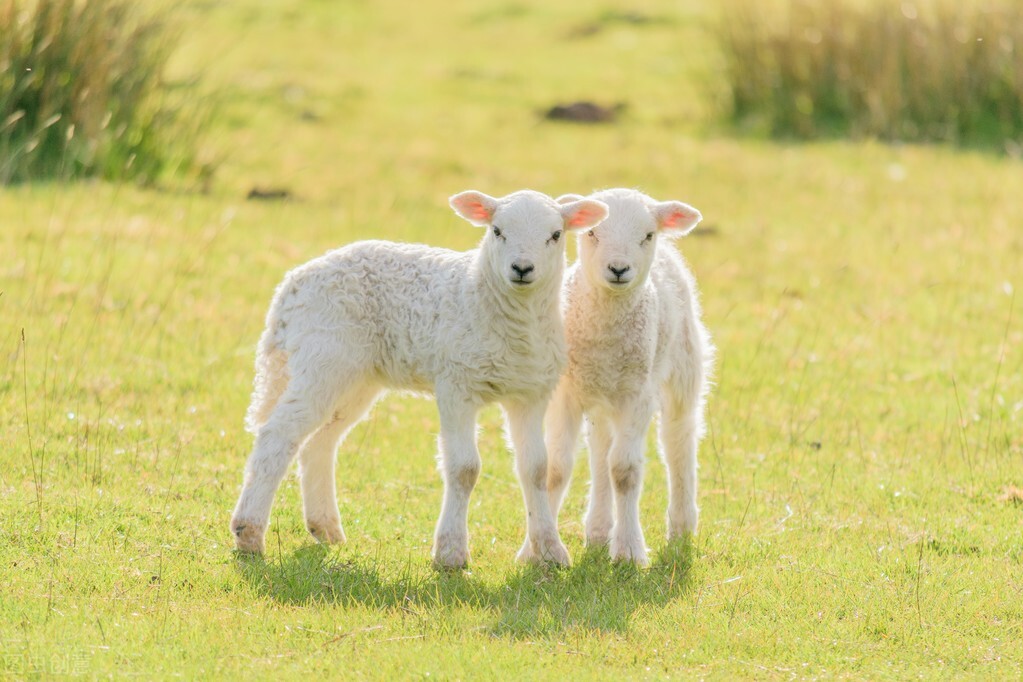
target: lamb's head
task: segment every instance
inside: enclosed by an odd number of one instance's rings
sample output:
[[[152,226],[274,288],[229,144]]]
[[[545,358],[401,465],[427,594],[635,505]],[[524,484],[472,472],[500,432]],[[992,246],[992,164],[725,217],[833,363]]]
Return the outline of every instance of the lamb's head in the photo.
[[[476,191],[468,191],[452,196],[449,201],[456,213],[474,225],[484,227],[488,230],[481,243],[481,258],[497,279],[513,289],[523,291],[548,283],[559,286],[564,269],[565,235],[568,231],[590,229],[606,218],[608,210],[606,205],[597,200],[581,198],[560,204],[545,194],[529,190],[523,190],[498,199]]]
[[[616,291],[626,291],[645,282],[653,261],[658,238],[681,236],[691,231],[702,218],[700,212],[687,204],[677,201],[658,202],[638,191],[627,189],[613,189],[595,193],[589,197],[606,204],[610,208],[609,218],[579,236],[579,260],[586,277],[592,284]],[[565,195],[557,200],[565,206],[582,198],[577,195]]]

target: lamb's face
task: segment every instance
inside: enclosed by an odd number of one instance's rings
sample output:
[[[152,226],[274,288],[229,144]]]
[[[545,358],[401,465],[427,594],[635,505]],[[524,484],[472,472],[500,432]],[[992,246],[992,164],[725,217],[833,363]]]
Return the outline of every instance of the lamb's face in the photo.
[[[645,281],[653,261],[658,235],[657,223],[643,201],[611,197],[609,219],[579,236],[579,258],[587,277],[591,283],[614,290],[626,290]]]
[[[565,236],[568,231],[588,228],[600,222],[607,214],[606,206],[598,201],[583,200],[561,205],[542,193],[524,190],[497,200],[477,192],[465,192],[451,198],[451,205],[462,217],[488,230],[481,244],[482,255],[491,271],[514,290],[526,290],[551,282],[560,283],[564,268]]]
[[[513,287],[520,288],[562,275],[564,264],[565,225],[557,206],[552,200],[519,193],[498,204],[483,242],[483,248],[495,272],[504,275]]]
[[[614,291],[627,291],[645,282],[653,263],[658,239],[688,233],[699,221],[702,215],[695,209],[678,201],[658,202],[635,190],[609,190],[592,196],[607,204],[610,210],[609,217],[603,222],[579,236],[579,259],[588,280],[593,284]]]

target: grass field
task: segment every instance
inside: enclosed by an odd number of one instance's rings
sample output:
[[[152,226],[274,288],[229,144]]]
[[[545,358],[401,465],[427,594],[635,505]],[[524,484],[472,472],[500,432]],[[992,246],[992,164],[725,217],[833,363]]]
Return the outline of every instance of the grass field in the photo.
[[[0,672],[13,677],[275,677],[314,672],[347,679],[890,678],[1020,678],[1023,666],[1023,165],[1011,159],[944,148],[837,142],[785,145],[736,136],[714,124],[720,62],[712,36],[714,14],[695,1],[645,3],[642,14],[584,2],[283,2],[191,3],[182,12],[184,44],[173,62],[181,75],[200,71],[219,96],[219,120],[209,139],[221,163],[208,194],[91,183],[0,188]],[[641,511],[655,563],[648,571],[616,566],[581,545],[586,461],[580,458],[560,527],[576,564],[565,572],[520,567],[512,561],[524,528],[522,501],[495,409],[483,411],[480,449],[485,467],[470,510],[471,571],[443,575],[430,569],[429,548],[442,490],[434,461],[437,414],[432,402],[392,394],[353,432],[338,454],[339,498],[349,543],[340,549],[315,546],[303,528],[296,480],[288,478],[277,497],[265,561],[234,555],[228,524],[251,441],[242,424],[252,378],[252,353],[273,288],[287,269],[340,244],[372,236],[469,249],[480,234],[450,213],[446,196],[468,187],[499,195],[527,186],[553,194],[622,185],[689,202],[704,212],[705,224],[680,245],[702,285],[705,321],[721,350],[700,469],[701,530],[691,547],[664,547],[666,485],[652,447]],[[539,110],[575,98],[628,105],[620,123],[595,127],[543,122]],[[289,202],[245,201],[253,186],[289,189]]]

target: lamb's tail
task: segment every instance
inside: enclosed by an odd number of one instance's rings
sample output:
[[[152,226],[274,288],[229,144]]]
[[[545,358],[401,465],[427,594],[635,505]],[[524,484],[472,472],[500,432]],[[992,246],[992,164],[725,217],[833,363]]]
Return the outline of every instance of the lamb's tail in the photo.
[[[276,296],[268,314],[266,327],[260,339],[256,352],[254,388],[245,420],[247,430],[255,435],[264,423],[265,424],[288,384],[289,379],[287,354],[282,346],[282,326],[280,322],[278,301]]]

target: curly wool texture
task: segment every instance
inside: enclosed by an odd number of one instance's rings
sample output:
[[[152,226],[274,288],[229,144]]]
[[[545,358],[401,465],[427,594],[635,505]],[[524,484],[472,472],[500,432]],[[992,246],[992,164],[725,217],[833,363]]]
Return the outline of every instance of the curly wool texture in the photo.
[[[230,524],[240,550],[262,552],[273,497],[292,459],[298,456],[305,519],[309,531],[322,542],[344,542],[334,483],[334,457],[339,443],[385,388],[436,394],[441,424],[438,464],[446,487],[434,542],[434,561],[447,569],[468,563],[467,501],[481,470],[475,430],[476,413],[484,403],[501,402],[527,509],[527,539],[519,558],[567,564],[568,554],[556,531],[544,484],[547,457],[542,436],[543,411],[567,358],[559,299],[564,267],[564,233],[593,226],[608,215],[606,205],[588,199],[561,206],[545,195],[527,190],[498,199],[470,190],[449,200],[457,214],[487,231],[478,248],[464,253],[421,245],[372,241],[358,242],[329,253],[289,272],[275,293],[257,351],[254,395],[245,421],[257,439],[246,466],[246,480]]]
[[[324,356],[333,348],[343,352],[346,368],[352,360],[363,368],[364,379],[388,388],[430,393],[438,380],[459,385],[483,404],[503,395],[544,396],[551,392],[566,359],[562,322],[554,296],[508,296],[490,268],[484,266],[481,251],[458,252],[416,244],[364,241],[330,252],[289,272],[277,289],[259,345],[256,385],[246,425],[254,433],[265,420],[288,380],[286,358],[319,345]]]

